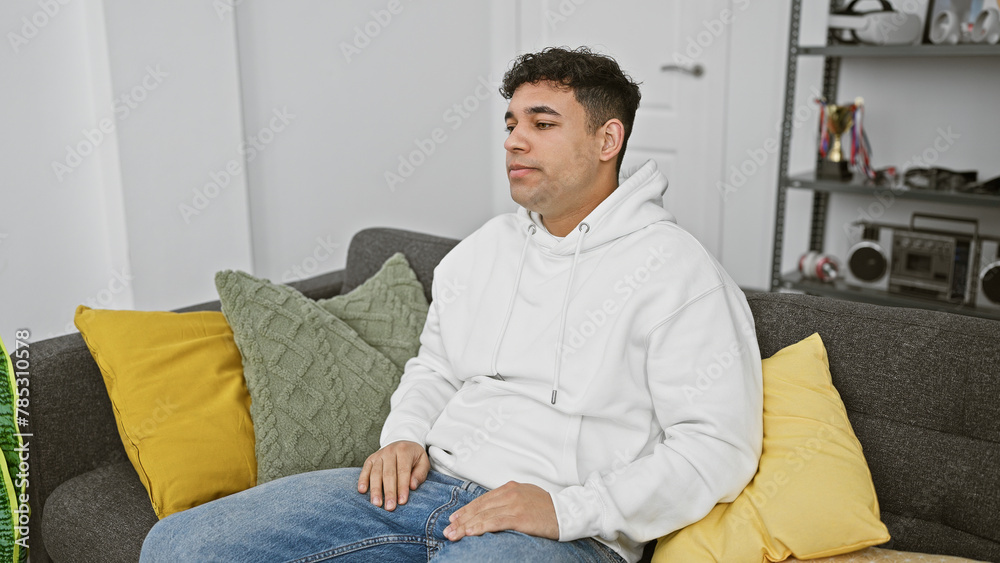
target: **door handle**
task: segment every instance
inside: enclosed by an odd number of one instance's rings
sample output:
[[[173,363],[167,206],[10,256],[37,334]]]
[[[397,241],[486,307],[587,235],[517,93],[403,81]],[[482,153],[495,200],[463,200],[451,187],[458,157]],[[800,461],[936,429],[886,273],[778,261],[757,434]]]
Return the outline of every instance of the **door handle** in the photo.
[[[686,66],[674,64],[669,64],[661,66],[661,72],[675,71],[689,74],[695,77],[700,77],[706,72],[703,65],[697,63],[692,66]]]

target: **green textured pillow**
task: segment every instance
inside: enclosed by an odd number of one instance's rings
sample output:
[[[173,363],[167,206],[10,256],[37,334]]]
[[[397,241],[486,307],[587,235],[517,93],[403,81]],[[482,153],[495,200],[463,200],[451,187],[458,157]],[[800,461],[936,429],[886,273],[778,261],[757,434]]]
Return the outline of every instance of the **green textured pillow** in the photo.
[[[10,356],[0,339],[0,446],[4,459],[0,464],[0,473],[2,477],[0,496],[0,561],[9,562],[25,561],[27,557],[27,548],[29,511],[26,492],[26,471],[20,471],[20,457],[22,451],[27,451],[27,446],[23,444],[18,424],[26,424],[27,408],[18,409],[22,406],[26,407],[27,395],[21,399],[18,391],[17,378]],[[15,353],[19,360],[28,360],[28,349],[25,345],[19,349],[15,347]]]
[[[223,311],[230,325],[243,360],[244,374],[251,399],[251,415],[254,425],[259,484],[288,475],[326,468],[360,466],[369,454],[377,450],[380,431],[389,410],[389,400],[403,370],[378,349],[367,343],[348,323],[294,289],[236,271],[222,271],[215,276]],[[405,330],[418,324],[426,314],[426,301],[421,315],[418,304],[411,303],[411,284],[401,278],[400,262],[410,270],[401,254],[390,259],[373,279],[347,296],[324,301],[325,306],[346,313],[351,322],[398,361],[405,362],[403,350],[417,351],[420,330]],[[375,303],[365,304],[364,296],[387,299],[388,309]],[[387,316],[391,310],[401,313],[394,323]],[[403,336],[411,334],[412,343]]]
[[[382,353],[395,365],[402,370],[406,361],[417,354],[419,347],[419,338],[425,322],[429,306],[421,284],[402,253],[397,253],[386,261],[377,273],[348,294],[318,301],[319,305],[342,320],[359,334],[363,340]]]

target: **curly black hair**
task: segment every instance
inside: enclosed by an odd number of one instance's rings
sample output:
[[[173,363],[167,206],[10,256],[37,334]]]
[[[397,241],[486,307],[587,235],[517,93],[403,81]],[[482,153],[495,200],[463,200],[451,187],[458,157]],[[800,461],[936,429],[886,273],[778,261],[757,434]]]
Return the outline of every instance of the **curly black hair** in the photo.
[[[620,171],[628,139],[632,130],[635,114],[641,98],[639,84],[633,81],[610,56],[595,53],[585,46],[573,50],[563,47],[549,47],[539,52],[520,55],[504,75],[500,92],[505,99],[511,99],[518,87],[526,83],[535,84],[542,81],[556,82],[572,89],[576,100],[583,106],[588,117],[588,125],[592,133],[612,118],[619,118],[624,126],[624,139],[617,161],[616,169]]]

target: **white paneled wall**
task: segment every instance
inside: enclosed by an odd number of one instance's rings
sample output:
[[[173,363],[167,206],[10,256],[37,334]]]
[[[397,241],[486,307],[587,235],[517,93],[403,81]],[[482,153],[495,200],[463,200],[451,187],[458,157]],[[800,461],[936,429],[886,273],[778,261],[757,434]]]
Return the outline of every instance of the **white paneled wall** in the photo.
[[[36,340],[72,330],[72,313],[79,303],[108,307],[131,307],[131,286],[120,279],[128,277],[119,192],[115,184],[117,147],[114,136],[100,130],[100,121],[111,116],[111,90],[106,59],[101,42],[103,19],[100,3],[50,3],[48,12],[36,1],[0,2],[0,28],[5,39],[0,46],[0,200],[0,291],[4,305],[0,320],[0,334],[9,344],[16,329],[29,329]]]
[[[491,68],[490,5],[466,2],[420,3],[407,0],[349,2],[295,1],[103,0],[38,2],[26,0],[0,4],[0,27],[8,41],[0,49],[0,199],[6,212],[0,222],[0,291],[6,304],[0,319],[0,336],[12,341],[14,329],[29,328],[35,340],[73,331],[72,314],[78,304],[109,308],[170,309],[216,298],[212,274],[223,268],[239,268],[282,281],[342,268],[350,236],[366,226],[396,226],[456,237],[465,236],[494,214],[492,154],[502,150],[502,129],[491,105],[497,77]]]
[[[349,2],[297,0],[240,3],[236,10],[246,134],[260,136],[260,149],[248,163],[255,267],[259,274],[279,281],[341,268],[351,235],[368,226],[389,226],[454,237],[465,237],[493,215],[491,155],[503,151],[502,116],[495,114],[490,101],[499,97],[493,82],[500,79],[490,71],[490,6],[479,2],[414,2],[410,0],[369,0]],[[267,131],[282,112],[290,122],[280,131]]]
[[[243,159],[238,151],[243,135],[235,34],[232,17],[220,16],[209,2],[135,2],[127,0],[105,0],[105,23],[119,148],[124,217],[136,309],[166,310],[217,298],[212,275],[222,268],[251,269],[249,210]]]

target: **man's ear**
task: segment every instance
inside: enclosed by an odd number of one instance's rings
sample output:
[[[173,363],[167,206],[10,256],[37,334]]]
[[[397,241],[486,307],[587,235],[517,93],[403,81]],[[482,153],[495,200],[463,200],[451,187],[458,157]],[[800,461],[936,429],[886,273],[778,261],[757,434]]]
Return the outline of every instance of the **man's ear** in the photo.
[[[622,148],[625,136],[624,125],[619,119],[614,118],[607,121],[601,128],[602,133],[602,144],[600,157],[601,161],[610,161],[616,159]]]

